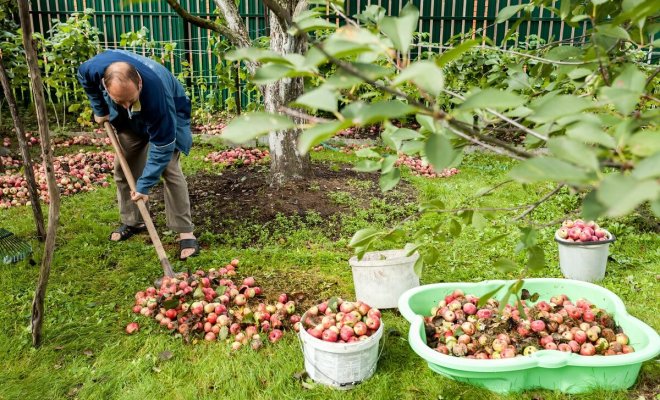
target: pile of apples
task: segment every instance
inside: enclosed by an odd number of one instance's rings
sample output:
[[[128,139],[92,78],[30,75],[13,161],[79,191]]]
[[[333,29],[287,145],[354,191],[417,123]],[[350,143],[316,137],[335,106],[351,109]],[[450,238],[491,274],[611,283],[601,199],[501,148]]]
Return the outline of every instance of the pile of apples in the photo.
[[[457,174],[461,171],[456,168],[445,168],[440,172],[436,172],[430,164],[426,161],[421,159],[421,158],[409,156],[405,154],[400,154],[398,159],[395,165],[399,166],[404,165],[410,168],[411,172],[415,175],[432,178],[443,177],[449,177]]]
[[[204,159],[204,161],[211,162],[215,164],[222,164],[226,166],[239,165],[247,165],[262,164],[268,162],[269,158],[269,151],[266,149],[262,150],[258,148],[246,148],[239,147],[222,151],[209,153]]]
[[[95,146],[98,148],[111,145],[110,139],[106,137],[101,137],[97,138],[86,135],[83,134],[64,138],[60,137],[54,138],[53,141],[55,147],[68,147],[76,145],[85,146]],[[28,146],[38,145],[40,141],[39,137],[34,135],[30,132],[26,132],[25,135]],[[3,137],[3,147],[11,147],[13,141],[8,137]],[[101,133],[105,133],[105,131],[101,131]]]
[[[350,127],[341,131],[337,133],[337,137],[349,138],[354,139],[366,139],[374,136],[379,133],[381,129],[380,126],[372,125],[373,126],[366,127],[361,130],[357,127]]]
[[[601,228],[598,224],[593,221],[588,221],[586,222],[580,219],[574,220],[566,220],[562,222],[562,227],[557,230],[556,235],[559,239],[568,242],[591,242],[606,241],[611,239],[611,234],[606,230]]]
[[[231,344],[232,350],[237,350],[244,346],[248,346],[255,350],[261,348],[265,340],[275,343],[283,337],[285,330],[292,329],[297,330],[301,317],[296,312],[296,304],[284,293],[280,294],[276,303],[267,304],[261,289],[253,277],[247,277],[240,281],[234,281],[239,260],[234,258],[230,263],[220,269],[199,270],[191,274],[181,273],[172,278],[164,277],[159,288],[151,287],[136,293],[132,311],[136,314],[151,318],[170,333],[181,336],[187,341],[204,340],[209,342],[224,341]],[[139,330],[139,322],[131,322],[126,327],[126,333],[131,334]]]
[[[101,137],[97,138],[86,135],[77,135],[65,139],[63,138],[58,138],[54,140],[55,146],[58,147],[68,147],[76,145],[83,146],[95,146],[98,148],[111,145],[111,140],[107,137]]]
[[[201,124],[195,125],[191,128],[195,133],[199,133],[211,135],[217,135],[221,134],[223,129],[227,126],[223,123],[209,123],[207,124]]]
[[[490,298],[485,304],[480,305],[478,296],[464,294],[462,290],[456,289],[431,309],[431,315],[424,318],[428,345],[443,354],[474,359],[497,359],[527,356],[539,350],[555,350],[589,356],[599,355],[608,356],[631,353],[635,350],[629,343],[628,337],[607,312],[585,299],[578,300],[574,303],[564,294],[551,297],[548,302],[540,301],[531,307],[525,300],[504,306],[501,311],[497,300]]]
[[[108,178],[113,168],[114,156],[112,152],[80,152],[75,154],[55,157],[53,163],[56,180],[63,196],[95,190],[98,186],[106,187],[109,185]],[[27,183],[22,174],[14,171],[8,172],[0,176],[0,210],[15,206],[30,205],[28,194]],[[42,164],[33,165],[38,187],[39,198],[45,202],[49,202],[49,197],[45,171]],[[12,166],[21,164],[19,160],[9,157],[2,157],[3,165],[7,164]]]
[[[377,308],[373,308],[361,301],[353,302],[345,301],[340,298],[335,297],[313,306],[304,313],[302,324],[304,329],[313,337],[327,342],[350,343],[366,340],[381,327],[381,313]]]

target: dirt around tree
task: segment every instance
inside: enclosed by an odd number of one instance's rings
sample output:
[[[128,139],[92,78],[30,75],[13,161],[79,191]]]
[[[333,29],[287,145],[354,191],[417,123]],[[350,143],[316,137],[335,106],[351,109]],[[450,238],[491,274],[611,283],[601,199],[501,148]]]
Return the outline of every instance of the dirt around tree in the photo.
[[[217,234],[244,226],[258,224],[266,226],[279,216],[304,218],[312,213],[325,220],[343,213],[350,213],[353,208],[368,208],[372,199],[382,199],[388,203],[397,205],[412,204],[416,202],[416,191],[409,183],[401,182],[394,191],[382,195],[378,185],[378,174],[360,173],[352,170],[350,165],[340,165],[321,163],[313,163],[311,176],[304,180],[287,182],[283,187],[273,188],[268,183],[268,167],[243,167],[227,169],[218,174],[203,173],[187,177],[192,210],[193,222],[198,233],[207,232]],[[161,225],[164,220],[163,188],[159,185],[152,192],[153,200],[151,210],[156,217],[157,225]],[[327,232],[332,237],[332,232]]]

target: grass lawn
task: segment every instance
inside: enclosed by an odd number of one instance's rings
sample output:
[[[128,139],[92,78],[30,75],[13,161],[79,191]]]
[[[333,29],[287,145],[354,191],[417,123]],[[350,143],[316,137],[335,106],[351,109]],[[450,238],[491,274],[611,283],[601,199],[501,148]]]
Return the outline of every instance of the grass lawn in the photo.
[[[161,269],[145,235],[116,245],[106,239],[118,220],[113,186],[94,192],[63,198],[56,252],[47,294],[44,346],[33,350],[28,326],[38,267],[24,262],[13,265],[0,265],[0,287],[4,288],[0,327],[0,399],[254,399],[575,399],[637,399],[643,395],[657,396],[660,383],[660,368],[654,360],[643,365],[638,384],[629,391],[613,392],[597,391],[576,397],[540,390],[506,396],[458,383],[434,373],[407,345],[407,322],[395,312],[384,312],[384,322],[390,331],[375,376],[349,392],[302,384],[294,375],[303,369],[303,358],[296,335],[288,334],[276,345],[267,345],[258,352],[246,349],[231,354],[228,343],[185,344],[131,311],[134,293],[151,285]],[[236,256],[241,260],[239,276],[255,275],[258,282],[274,281],[269,285],[291,292],[304,290],[317,300],[334,295],[352,298],[353,285],[348,259],[353,254],[346,244],[355,230],[368,226],[389,226],[414,212],[418,199],[442,198],[449,206],[474,205],[469,199],[479,188],[502,181],[513,163],[497,156],[481,154],[466,155],[459,175],[444,179],[426,179],[403,174],[409,188],[386,197],[370,197],[378,192],[373,183],[356,181],[353,185],[363,185],[362,194],[331,190],[326,194],[345,211],[326,221],[315,215],[276,218],[267,228],[251,222],[239,222],[222,234],[197,231],[206,248],[200,257],[185,262],[190,269],[218,267]],[[612,247],[607,276],[601,284],[621,297],[632,314],[659,330],[660,236],[652,231],[644,231],[635,215],[624,220],[604,222],[619,238]],[[465,228],[459,236],[439,247],[441,261],[424,269],[422,283],[514,278],[518,275],[497,273],[490,265],[500,257],[513,258],[518,229],[499,214],[484,229]],[[523,188],[511,183],[484,200],[480,205],[498,207],[528,203],[552,188],[548,184]],[[23,237],[32,237],[34,228],[29,207],[0,211],[1,226]],[[576,199],[566,191],[534,212],[541,221],[557,220],[575,207]],[[546,251],[548,268],[533,276],[561,277],[551,228],[546,228],[540,239]],[[205,170],[215,174],[219,168],[211,168],[201,160],[212,147],[197,145],[183,163],[187,176]],[[313,154],[314,161],[337,166],[353,160],[352,156],[327,150]],[[410,220],[405,226],[411,234],[422,226],[443,221],[441,216]],[[126,336],[124,326],[136,318],[143,326],[138,334]],[[512,237],[487,247],[483,244],[504,230]],[[174,235],[166,233],[163,239],[173,260],[175,255]],[[40,259],[41,246],[35,241],[36,260]],[[182,270],[185,265],[176,261],[174,270]],[[165,351],[171,352],[172,358],[162,357]]]

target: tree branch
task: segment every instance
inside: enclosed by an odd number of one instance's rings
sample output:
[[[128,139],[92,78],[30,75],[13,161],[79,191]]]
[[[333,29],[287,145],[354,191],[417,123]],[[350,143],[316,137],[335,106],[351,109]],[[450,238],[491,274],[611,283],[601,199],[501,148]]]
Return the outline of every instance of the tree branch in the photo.
[[[652,82],[655,77],[660,73],[660,67],[659,67],[654,70],[654,71],[648,78],[645,84],[645,87],[649,86]]]
[[[279,21],[280,25],[284,28],[285,32],[291,25],[292,21],[292,17],[290,13],[277,2],[277,0],[262,0],[264,5],[276,16]]]
[[[177,0],[166,0],[172,9],[182,18],[186,21],[196,26],[216,32],[221,34],[226,37],[233,42],[232,38],[234,35],[234,33],[226,27],[213,21],[209,19],[202,18],[191,14],[180,5]]]
[[[284,106],[282,106],[277,110],[284,114],[297,118],[315,123],[324,123],[333,122],[336,120],[332,120],[314,116],[305,113],[301,111]]]
[[[514,120],[490,108],[486,108],[485,110],[490,113],[505,121],[514,126],[527,133],[544,141],[548,141],[548,137],[528,128]],[[451,91],[444,89],[441,90],[448,94],[458,98],[461,100],[465,100],[465,97]]]
[[[227,25],[226,28],[232,32],[232,36],[228,37],[236,47],[242,48],[251,46],[252,42],[248,34],[247,29],[243,20],[240,16],[236,5],[233,0],[214,0],[214,1],[224,18]]]
[[[564,186],[564,183],[558,185],[555,189],[548,193],[540,199],[532,204],[521,214],[514,219],[515,222],[523,218],[529,214],[544,202],[559,192]]]

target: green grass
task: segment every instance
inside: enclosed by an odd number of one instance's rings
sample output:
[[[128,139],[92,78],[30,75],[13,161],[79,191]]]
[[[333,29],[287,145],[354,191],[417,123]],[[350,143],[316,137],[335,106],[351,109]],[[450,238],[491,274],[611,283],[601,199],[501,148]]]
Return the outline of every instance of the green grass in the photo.
[[[289,334],[277,345],[268,345],[259,352],[244,349],[231,355],[228,344],[185,344],[141,318],[142,331],[132,336],[124,335],[123,327],[135,318],[131,311],[134,293],[150,285],[161,269],[150,246],[142,238],[113,245],[106,238],[118,219],[113,187],[63,199],[57,246],[47,295],[44,345],[38,349],[31,348],[28,328],[31,302],[39,268],[25,263],[0,266],[0,287],[4,288],[0,325],[0,399],[139,399],[150,398],[187,399],[490,399],[626,399],[639,397],[637,390],[613,392],[598,391],[576,397],[540,390],[506,396],[458,383],[433,373],[406,343],[407,322],[395,312],[384,312],[385,325],[401,334],[388,336],[375,376],[354,389],[345,393],[318,386],[307,389],[293,376],[303,369],[303,359],[296,336]],[[396,205],[385,200],[372,200],[368,207],[359,206],[348,193],[338,192],[331,194],[333,201],[350,207],[351,211],[327,222],[312,214],[303,219],[277,217],[253,247],[247,247],[240,231],[218,236],[198,232],[210,248],[184,265],[194,268],[218,267],[234,257],[241,258],[240,274],[283,280],[288,292],[311,288],[318,299],[335,295],[352,297],[352,279],[347,260],[352,254],[346,244],[355,230],[368,226],[389,226],[414,212],[415,195]],[[659,330],[658,303],[660,264],[660,240],[657,234],[637,231],[629,219],[613,222],[621,236],[611,249],[613,257],[602,285],[624,299],[630,313]],[[517,228],[501,216],[492,216],[494,225],[480,230],[469,227],[453,240],[439,245],[441,261],[424,269],[422,283],[511,278],[516,274],[503,275],[489,266],[499,257],[513,257]],[[492,155],[475,154],[466,156],[461,173],[448,179],[429,180],[404,174],[420,199],[440,198],[452,206],[459,206],[479,188],[501,181],[513,163]],[[483,206],[505,206],[528,203],[552,188],[546,184],[525,188],[509,184],[478,205]],[[25,238],[34,234],[30,208],[17,208],[1,212],[2,226]],[[566,192],[536,210],[540,220],[549,221],[561,217],[576,204],[573,196]],[[548,258],[548,267],[534,276],[560,277],[555,245],[551,240],[552,228],[542,230],[541,241]],[[197,146],[190,157],[184,158],[184,170],[188,175],[210,167],[201,160],[213,148]],[[658,387],[660,369],[654,361],[644,364],[640,377],[647,387]],[[338,163],[350,161],[352,156],[326,151],[314,154],[314,160]],[[404,225],[411,234],[422,225],[443,221],[443,217],[428,217]],[[483,243],[504,230],[512,237],[489,247]],[[166,235],[163,240],[173,258],[175,249],[173,235]],[[366,192],[376,190],[363,182],[354,182]],[[172,359],[160,359],[164,350],[172,353]],[[180,270],[185,266],[177,261],[173,268]],[[328,234],[338,228],[340,238]],[[40,245],[33,241],[39,260]]]

